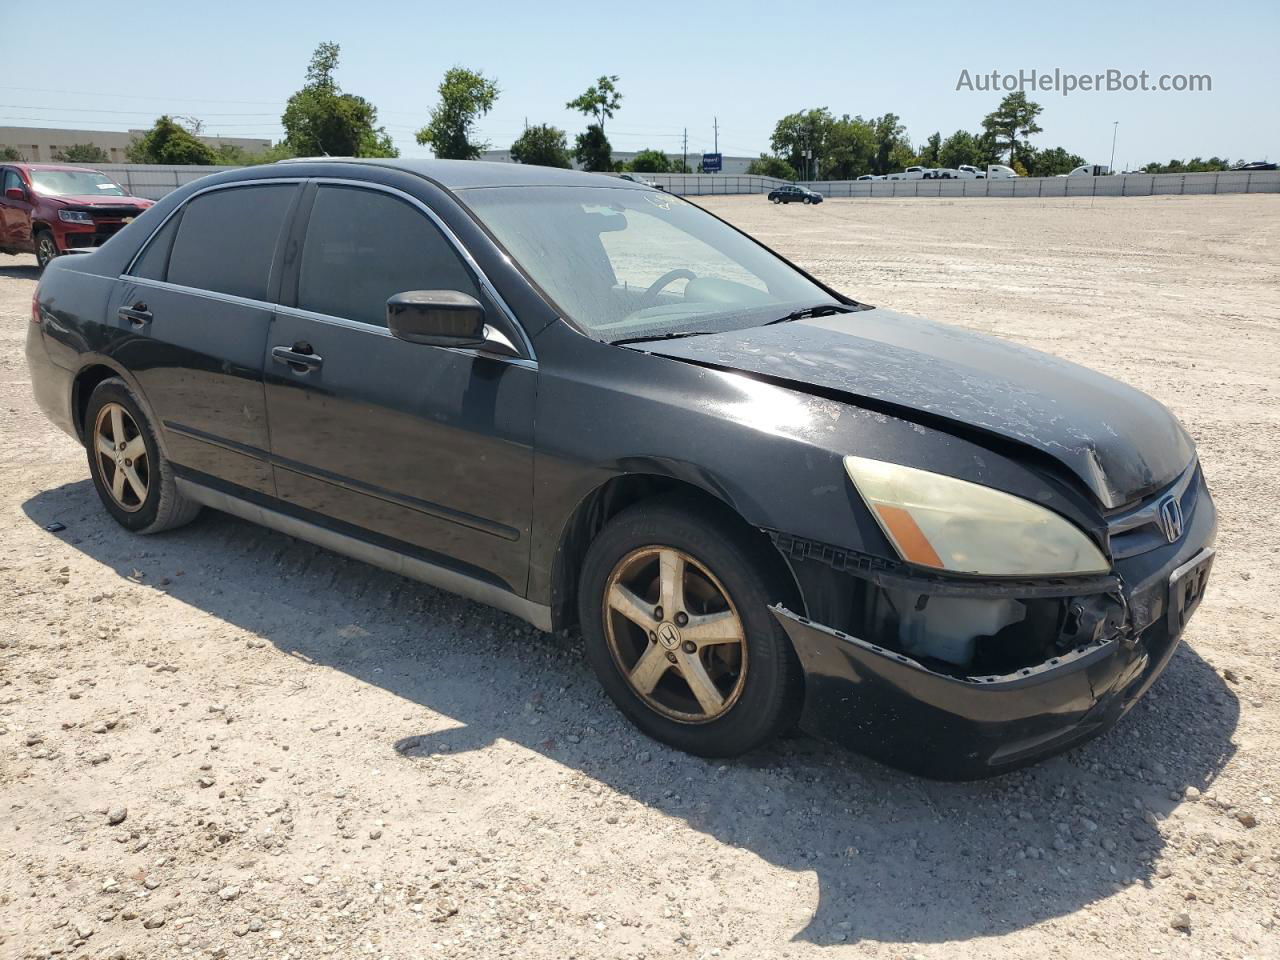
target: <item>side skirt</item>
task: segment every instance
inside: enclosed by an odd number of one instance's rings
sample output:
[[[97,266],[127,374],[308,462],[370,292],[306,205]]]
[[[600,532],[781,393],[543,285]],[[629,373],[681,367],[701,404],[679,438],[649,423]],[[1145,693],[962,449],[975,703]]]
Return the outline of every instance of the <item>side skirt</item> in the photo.
[[[551,607],[518,596],[503,588],[451,570],[250,502],[181,477],[175,477],[177,487],[184,496],[203,505],[264,526],[333,551],[487,605],[518,617],[547,633],[552,631]]]

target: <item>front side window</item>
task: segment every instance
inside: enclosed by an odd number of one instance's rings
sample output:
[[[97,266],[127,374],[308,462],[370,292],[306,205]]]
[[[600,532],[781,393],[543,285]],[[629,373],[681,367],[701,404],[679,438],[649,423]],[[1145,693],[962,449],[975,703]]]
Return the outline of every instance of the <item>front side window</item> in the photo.
[[[21,188],[23,185],[16,171],[10,168],[4,171],[2,184],[0,184],[0,193],[11,188]]]
[[[621,187],[500,187],[460,190],[462,198],[567,317],[592,336],[607,341],[741,329],[776,320],[794,310],[839,303],[831,294],[741,233],[692,204],[670,195]]]
[[[126,192],[117,184],[104,174],[90,170],[48,170],[34,169],[29,172],[35,192],[48,196],[127,196]]]
[[[197,196],[184,207],[169,258],[167,280],[172,283],[257,300],[267,300],[272,262],[278,239],[297,188],[294,183],[243,186],[217,190]]]
[[[386,301],[395,294],[416,290],[451,290],[479,296],[475,279],[447,240],[422,211],[398,198],[376,191],[354,187],[321,185],[316,195],[301,257],[297,306],[306,310],[381,326],[386,325]]]

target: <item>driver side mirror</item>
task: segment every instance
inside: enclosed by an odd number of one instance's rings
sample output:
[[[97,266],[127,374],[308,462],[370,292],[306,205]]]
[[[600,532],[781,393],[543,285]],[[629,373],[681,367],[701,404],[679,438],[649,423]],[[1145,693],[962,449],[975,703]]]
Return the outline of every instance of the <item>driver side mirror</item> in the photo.
[[[457,291],[435,290],[405,291],[390,297],[387,302],[387,326],[392,335],[407,342],[446,347],[474,347],[485,343],[485,309],[473,296]]]
[[[20,187],[10,187],[5,190],[5,198],[11,200],[24,201],[28,198],[25,190]]]

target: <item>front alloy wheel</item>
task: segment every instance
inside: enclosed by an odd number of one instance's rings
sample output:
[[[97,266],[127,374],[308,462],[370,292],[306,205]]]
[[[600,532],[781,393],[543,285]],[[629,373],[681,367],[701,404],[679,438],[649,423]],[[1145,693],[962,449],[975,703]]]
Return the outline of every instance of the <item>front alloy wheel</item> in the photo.
[[[42,269],[58,256],[57,246],[52,234],[47,230],[42,230],[35,236],[35,250],[38,267]]]
[[[611,654],[632,690],[655,711],[680,723],[702,723],[717,719],[732,708],[741,694],[747,674],[748,654],[743,626],[730,598],[714,576],[689,555],[672,547],[646,546],[631,552],[615,567],[606,587],[607,610],[605,628]]]
[[[794,586],[770,546],[725,507],[675,494],[637,503],[614,516],[595,537],[584,556],[578,590],[578,612],[587,656],[607,694],[628,718],[652,738],[700,756],[732,756],[749,751],[794,723],[801,703],[802,681],[799,660],[769,607],[779,601],[795,607]]]
[[[99,409],[94,425],[93,444],[105,486],[118,507],[128,513],[135,513],[146,503],[151,473],[150,465],[145,442],[138,426],[124,406],[115,402],[108,402]]]

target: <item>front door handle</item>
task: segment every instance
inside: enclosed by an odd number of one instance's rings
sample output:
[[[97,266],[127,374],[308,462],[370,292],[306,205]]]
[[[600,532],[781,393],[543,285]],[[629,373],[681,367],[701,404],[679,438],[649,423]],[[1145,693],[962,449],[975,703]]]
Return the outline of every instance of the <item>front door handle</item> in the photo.
[[[136,327],[143,326],[151,322],[153,316],[145,302],[140,301],[129,307],[121,307],[118,311],[119,318],[128,320]]]
[[[320,368],[323,362],[322,358],[312,352],[310,345],[303,343],[296,343],[292,347],[274,346],[271,351],[272,358],[275,362],[283,364],[298,373],[305,373],[311,370]]]

